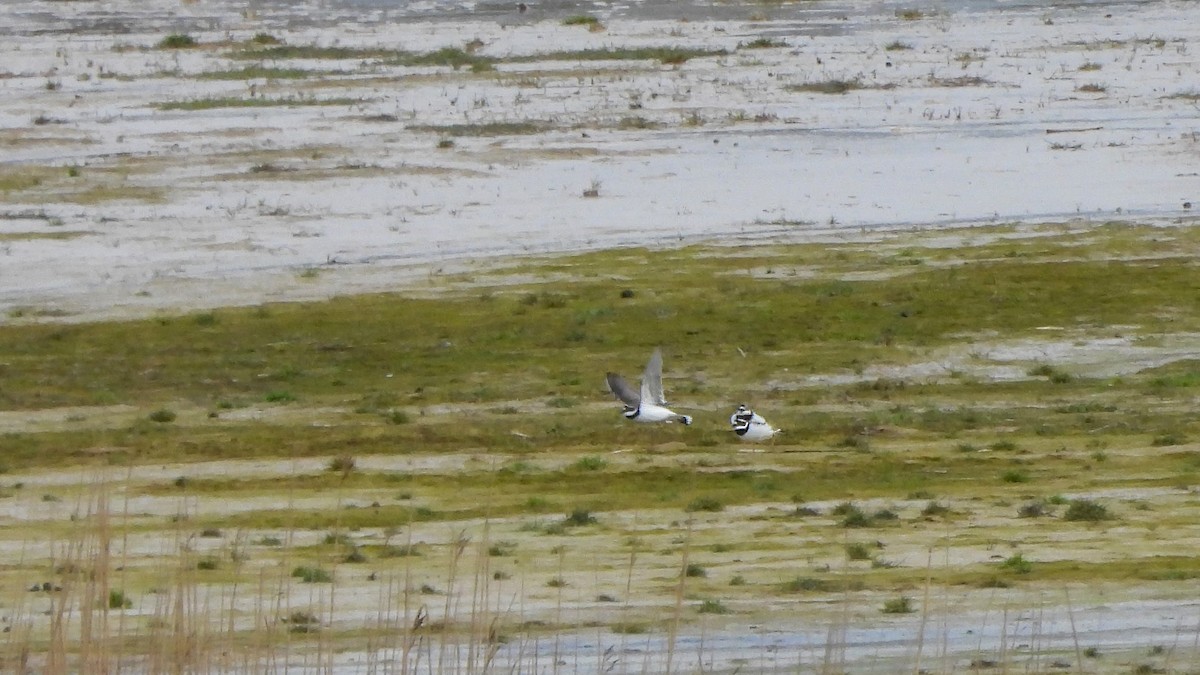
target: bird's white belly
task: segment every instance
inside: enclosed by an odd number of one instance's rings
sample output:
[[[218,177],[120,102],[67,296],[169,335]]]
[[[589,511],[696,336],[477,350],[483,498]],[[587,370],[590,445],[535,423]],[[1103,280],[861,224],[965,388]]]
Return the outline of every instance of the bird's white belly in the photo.
[[[634,420],[646,423],[657,423],[672,420],[677,417],[676,413],[666,408],[660,406],[643,404],[640,408],[638,416]]]
[[[744,441],[753,442],[763,441],[772,437],[777,431],[768,424],[750,424],[744,434],[740,434],[739,438]]]

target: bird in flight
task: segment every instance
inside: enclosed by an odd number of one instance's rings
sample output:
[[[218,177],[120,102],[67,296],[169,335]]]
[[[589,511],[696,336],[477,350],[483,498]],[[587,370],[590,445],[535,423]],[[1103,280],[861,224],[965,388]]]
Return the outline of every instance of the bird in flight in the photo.
[[[647,423],[672,422],[678,421],[685,425],[692,424],[692,416],[679,414],[669,409],[663,393],[662,376],[662,358],[661,349],[656,348],[650,357],[642,376],[640,391],[635,391],[621,375],[611,372],[606,373],[606,379],[610,390],[624,405],[623,415],[630,420]]]

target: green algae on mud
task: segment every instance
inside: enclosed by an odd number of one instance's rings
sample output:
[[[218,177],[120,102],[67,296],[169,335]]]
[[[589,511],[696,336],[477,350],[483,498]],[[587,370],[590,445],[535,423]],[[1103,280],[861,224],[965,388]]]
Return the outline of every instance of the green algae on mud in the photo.
[[[1065,259],[1004,255],[1005,240],[955,250],[963,264],[893,264],[890,250],[872,252],[855,243],[750,249],[694,247],[663,251],[620,251],[585,254],[506,270],[536,281],[523,283],[479,275],[437,295],[381,294],[307,303],[216,310],[196,315],[82,325],[11,325],[0,327],[0,347],[15,359],[2,400],[10,408],[179,399],[212,406],[223,400],[260,400],[273,390],[286,389],[310,404],[380,394],[400,405],[483,402],[558,396],[595,399],[595,373],[619,367],[633,372],[649,347],[663,343],[669,352],[667,374],[679,396],[703,400],[709,382],[757,385],[777,373],[856,373],[871,364],[903,364],[921,360],[924,350],[991,337],[1028,338],[1049,325],[1072,337],[1195,332],[1200,319],[1191,310],[1200,284],[1187,253],[1148,259],[1114,257],[1102,230],[1060,241],[1056,248]],[[885,278],[845,279],[848,271],[874,268],[896,271]],[[625,272],[619,280],[605,273],[616,262]],[[921,236],[908,236],[905,246],[920,247]],[[728,359],[740,349],[751,358]]]

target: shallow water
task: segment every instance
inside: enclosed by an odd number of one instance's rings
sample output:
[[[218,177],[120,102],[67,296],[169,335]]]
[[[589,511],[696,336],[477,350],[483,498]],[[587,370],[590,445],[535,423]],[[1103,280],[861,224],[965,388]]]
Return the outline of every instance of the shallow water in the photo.
[[[606,673],[783,673],[818,672],[890,673],[905,672],[964,672],[1003,667],[1025,672],[1067,671],[1076,672],[1117,667],[1121,652],[1156,645],[1173,664],[1189,664],[1198,654],[1200,603],[1145,602],[1125,602],[1101,607],[999,607],[991,613],[958,614],[947,620],[933,615],[923,620],[918,614],[876,619],[854,616],[829,625],[776,623],[761,626],[718,616],[701,622],[703,630],[691,625],[672,640],[660,632],[652,635],[615,635],[606,629],[563,633],[555,637],[513,640],[495,650],[490,664],[492,672],[564,673],[595,675]],[[401,650],[388,648],[372,652],[347,652],[336,657],[334,671],[342,675],[370,672],[400,672]],[[434,660],[458,668],[481,659],[466,647],[410,651],[409,668],[418,672]]]

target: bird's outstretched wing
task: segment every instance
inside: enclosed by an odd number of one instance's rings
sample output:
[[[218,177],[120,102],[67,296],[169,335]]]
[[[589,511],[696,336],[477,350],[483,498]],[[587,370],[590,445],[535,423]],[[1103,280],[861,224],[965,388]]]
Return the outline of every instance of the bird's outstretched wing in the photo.
[[[639,395],[632,388],[621,375],[609,371],[606,375],[607,383],[611,392],[620,400],[627,405],[634,408],[639,407],[640,403]]]
[[[646,366],[641,382],[641,399],[663,407],[667,404],[663,393],[662,376],[662,356],[661,349],[656,348],[652,354]]]

